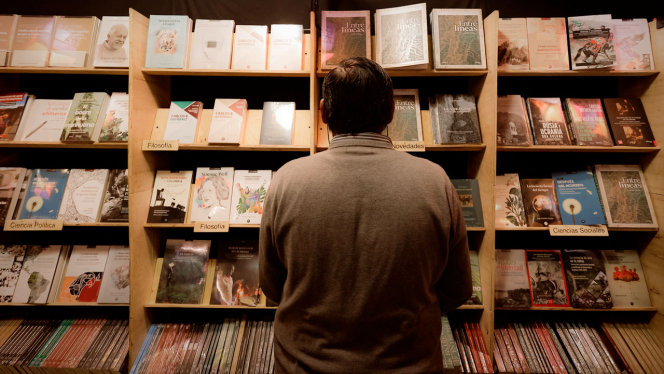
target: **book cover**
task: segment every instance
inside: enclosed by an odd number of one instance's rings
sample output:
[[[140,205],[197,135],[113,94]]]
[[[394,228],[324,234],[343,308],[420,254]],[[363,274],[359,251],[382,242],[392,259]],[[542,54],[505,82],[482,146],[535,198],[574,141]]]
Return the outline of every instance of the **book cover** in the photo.
[[[530,127],[524,111],[522,96],[516,95],[507,95],[505,96],[498,96],[497,103],[498,112],[497,113],[497,145],[532,145],[532,141]]]
[[[496,267],[495,274],[495,307],[501,307],[522,308],[531,307],[530,289],[524,250],[516,249],[507,250],[501,249],[496,249],[495,256]]]
[[[432,38],[435,69],[486,69],[486,62],[482,10],[478,9],[433,9],[430,15],[432,23]]]
[[[617,146],[634,146],[649,147],[656,146],[657,142],[654,138],[648,119],[640,99],[636,98],[607,98],[603,100],[608,120]]]
[[[87,67],[91,66],[95,34],[99,20],[95,17],[80,17],[60,16],[56,22],[54,36],[48,66],[55,67]]]
[[[419,95],[417,89],[395,89],[393,96],[395,106],[393,118],[386,128],[386,130],[383,134],[389,136],[394,141],[423,141],[421,117]]]
[[[615,70],[653,70],[655,69],[648,22],[647,19],[613,19],[613,38],[615,46],[616,60],[616,65]]]
[[[525,254],[530,285],[531,302],[533,307],[570,307],[567,291],[566,280],[564,275],[562,258],[560,250],[525,250]]]
[[[115,92],[111,95],[99,137],[99,142],[128,142],[129,120],[129,97],[127,93]]]
[[[572,65],[572,70],[578,70],[598,68],[610,68],[616,65],[616,52],[613,44],[614,36],[612,31],[613,21],[610,14],[599,15],[572,17],[568,17],[568,29],[570,53]]]
[[[128,246],[111,246],[108,253],[108,257],[104,271],[104,277],[99,291],[98,300],[99,303],[129,303],[129,286],[130,250]]]
[[[527,222],[523,198],[518,174],[507,174],[496,176],[495,205],[495,223],[496,227],[527,227]]]
[[[32,175],[33,169],[26,169],[25,174],[23,180],[20,185],[20,190],[15,191],[10,205],[8,214],[5,218],[16,220],[19,216],[22,209],[23,203],[27,194],[30,178]]]
[[[9,59],[16,24],[18,17],[17,15],[0,15],[0,66],[7,66]]]
[[[61,246],[59,245],[43,246],[33,245],[28,246],[23,264],[20,273],[12,302],[17,303],[45,304],[47,301],[60,256]]]
[[[20,141],[44,141],[59,142],[65,123],[72,100],[62,100],[36,99],[30,108],[30,112],[27,120],[24,124],[25,128],[21,130]]]
[[[232,20],[215,20],[197,19],[195,22],[195,32],[193,38],[193,42],[190,53],[190,58],[189,69],[230,69],[231,63],[231,55],[235,22]]]
[[[210,304],[215,305],[258,305],[261,291],[259,283],[258,270],[258,241],[250,240],[225,240],[220,242],[217,258],[212,295],[211,297]]]
[[[471,250],[469,251],[471,268],[472,280],[472,285],[473,291],[471,297],[464,304],[471,305],[482,305],[482,285],[481,281],[479,260],[477,251]]]
[[[61,282],[57,302],[96,302],[103,277],[110,246],[96,246],[74,245],[67,266],[66,270]]]
[[[159,170],[156,174],[153,190],[148,218],[148,223],[184,223],[188,206],[193,171],[179,171]]]
[[[293,140],[294,132],[296,110],[296,106],[295,102],[264,102],[262,116],[260,139],[259,145],[291,145]]]
[[[609,287],[609,283],[601,253],[601,251],[593,250],[564,250],[563,255],[564,265],[568,290],[570,297],[571,306],[575,308],[597,308],[602,309],[611,308],[613,304]]]
[[[294,70],[299,71],[303,70],[304,64],[304,46],[303,42],[304,36],[303,29],[303,25],[272,24],[269,41],[268,56],[268,70]]]
[[[565,109],[571,134],[574,140],[574,144],[583,146],[587,145],[592,146],[612,146],[613,142],[604,113],[601,100],[599,99],[577,99],[567,98],[565,101]]]
[[[530,66],[527,22],[526,18],[500,18],[498,22],[498,70],[529,70]]]
[[[576,172],[553,172],[552,177],[555,183],[556,193],[563,225],[601,225],[606,224],[602,207],[597,191],[594,177],[592,171],[580,171]]]
[[[270,183],[272,175],[272,170],[235,170],[234,181],[234,186],[232,194],[231,224],[260,224],[266,193]]]
[[[97,221],[104,194],[109,173],[109,169],[71,169],[68,178],[60,209],[58,215],[58,219],[68,223],[93,223]]]
[[[23,263],[27,245],[18,245],[10,246],[0,245],[0,303],[11,303]]]
[[[602,254],[605,268],[607,272],[609,285],[614,307],[650,307],[652,306],[647,285],[645,279],[638,252],[635,250],[602,250]]]
[[[22,203],[19,219],[57,219],[69,173],[69,169],[33,169],[25,196]]]
[[[108,95],[104,92],[85,92],[83,93],[76,93],[68,112],[63,130],[60,139],[61,141],[70,142],[95,142],[95,129],[102,124],[108,101]]]
[[[528,41],[530,62],[530,70],[570,70],[565,18],[560,17],[558,18],[527,18]]]
[[[0,223],[4,223],[6,218],[12,219],[8,215],[12,204],[12,200],[20,189],[22,183],[25,175],[25,169],[19,168],[14,168],[0,167]]]
[[[170,106],[168,118],[163,138],[163,140],[177,140],[181,143],[188,144],[194,143],[196,138],[198,124],[202,115],[203,103],[199,101],[173,101]]]
[[[551,225],[560,225],[562,221],[558,208],[558,203],[553,179],[525,179],[521,180],[522,186],[523,200],[528,220],[527,223],[528,227],[547,227]]]
[[[0,141],[14,141],[16,135],[28,101],[29,94],[24,92],[22,93],[15,93],[3,95],[0,95]]]
[[[460,201],[464,217],[464,220],[467,227],[484,227],[481,199],[479,189],[479,184],[477,179],[451,179]]]
[[[231,200],[230,200],[234,174],[234,168],[206,168],[200,167],[196,169],[196,174],[192,201],[190,222],[205,221],[230,221],[230,216]]]
[[[156,303],[191,304],[201,304],[205,285],[211,241],[207,240],[197,240],[189,241],[174,239],[167,239],[156,298]]]
[[[12,44],[11,61],[9,66],[20,66],[43,67],[47,66],[48,58],[51,48],[55,23],[58,16],[18,16]]]
[[[185,62],[187,54],[190,29],[190,22],[188,16],[182,15],[150,15],[149,28],[147,40],[146,59],[145,68],[186,68]]]
[[[528,98],[527,103],[534,141],[538,145],[571,145],[566,123],[560,98]]]
[[[477,109],[474,96],[466,94],[436,94],[439,132],[441,136],[441,144],[460,143],[482,143]]]
[[[376,62],[385,68],[391,68],[422,65],[429,64],[428,47],[426,2],[406,6],[383,9],[376,9],[375,17],[376,23]]]
[[[235,144],[243,144],[245,129],[248,117],[248,105],[246,99],[216,99],[214,106],[212,118],[210,125],[208,137],[208,143]]]
[[[237,25],[235,29],[231,68],[239,70],[267,70],[267,46],[268,30],[267,26]]]
[[[343,60],[350,57],[362,57],[371,58],[370,11],[321,11],[321,70],[333,69]]]
[[[128,181],[128,169],[114,169],[110,171],[103,203],[102,204],[99,222],[128,222],[129,212],[129,207],[128,202],[129,198]]]
[[[94,67],[129,67],[129,44],[130,40],[129,31],[129,17],[104,16],[101,20],[97,37],[94,58]]]
[[[639,165],[594,165],[608,227],[658,228],[652,204],[643,173]]]

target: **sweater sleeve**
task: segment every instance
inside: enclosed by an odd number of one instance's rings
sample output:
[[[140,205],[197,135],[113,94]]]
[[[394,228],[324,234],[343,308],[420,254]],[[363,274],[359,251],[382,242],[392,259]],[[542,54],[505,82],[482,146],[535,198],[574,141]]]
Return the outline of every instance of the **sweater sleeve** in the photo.
[[[259,238],[259,283],[262,290],[268,300],[274,303],[279,303],[281,299],[285,282],[286,281],[287,271],[283,263],[274,239],[274,226],[278,203],[277,192],[277,184],[273,179],[273,183],[267,191],[261,222]]]

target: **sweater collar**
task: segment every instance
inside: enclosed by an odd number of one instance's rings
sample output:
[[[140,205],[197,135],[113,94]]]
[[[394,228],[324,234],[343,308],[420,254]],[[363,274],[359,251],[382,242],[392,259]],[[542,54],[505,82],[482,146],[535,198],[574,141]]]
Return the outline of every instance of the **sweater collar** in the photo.
[[[365,133],[343,134],[335,135],[330,142],[329,149],[341,147],[359,146],[383,148],[393,149],[392,140],[388,137],[377,133],[369,132],[363,132]]]

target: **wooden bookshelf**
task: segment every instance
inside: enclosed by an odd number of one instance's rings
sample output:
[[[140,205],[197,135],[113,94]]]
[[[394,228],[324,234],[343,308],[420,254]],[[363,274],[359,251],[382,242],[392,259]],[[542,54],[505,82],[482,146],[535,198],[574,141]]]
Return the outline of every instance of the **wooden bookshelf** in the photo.
[[[0,142],[0,148],[47,148],[80,149],[128,149],[127,143],[102,142],[86,143],[74,143],[52,142],[40,142],[18,141],[8,141],[4,142]]]
[[[165,229],[180,228],[185,228],[194,229],[194,223],[147,223],[143,225],[146,228],[161,228]],[[230,224],[229,228],[260,228],[260,224]]]
[[[89,75],[129,75],[129,68],[73,68],[51,67],[0,67],[0,74],[66,74]]]
[[[654,153],[659,152],[661,148],[659,146],[653,147],[616,146],[557,146],[536,145],[532,146],[497,146],[497,152],[549,152],[553,153],[566,152],[591,153]]]
[[[232,70],[228,69],[224,70],[188,69],[174,69],[152,68],[143,68],[142,72],[149,75],[185,76],[225,76],[248,77],[309,77],[310,73],[306,70],[298,71],[281,71],[259,70]]]
[[[578,70],[574,71],[570,70],[520,71],[498,71],[498,76],[501,77],[573,77],[575,76],[580,77],[641,77],[658,75],[660,70],[636,71],[619,71],[596,69],[590,70]]]
[[[540,307],[520,308],[516,308],[496,307],[496,311],[531,311],[535,312],[540,311],[555,311],[578,312],[657,312],[659,308],[653,307],[616,307],[608,309],[575,308],[567,307]]]
[[[522,232],[526,232],[541,231],[548,232],[550,228],[546,227],[496,227],[495,230],[498,231]],[[657,228],[639,228],[621,227],[617,228],[608,228],[608,232],[657,232],[660,230]]]
[[[85,223],[68,223],[66,222],[62,225],[65,227],[129,227],[129,223],[127,222],[107,222]]]
[[[112,304],[108,303],[86,302],[74,303],[54,302],[44,304],[24,303],[6,303],[0,304],[0,307],[22,307],[26,306],[31,307],[52,307],[50,306],[59,307],[129,307],[130,304],[126,303],[122,303]]]

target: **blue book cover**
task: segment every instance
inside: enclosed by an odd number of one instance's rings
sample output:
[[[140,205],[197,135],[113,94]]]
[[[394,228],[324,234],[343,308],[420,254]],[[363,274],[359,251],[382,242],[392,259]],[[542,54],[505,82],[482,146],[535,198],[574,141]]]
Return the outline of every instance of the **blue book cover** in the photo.
[[[34,169],[30,178],[26,194],[20,214],[19,219],[57,219],[69,173],[69,169]]]
[[[145,68],[185,68],[186,47],[188,43],[189,39],[190,28],[188,16],[164,15],[151,15],[150,18],[147,45]]]
[[[580,171],[578,172],[556,172],[552,173],[555,185],[561,217],[564,225],[589,225],[606,224],[602,208],[593,175],[592,171]]]

